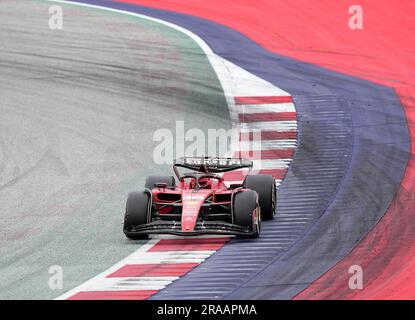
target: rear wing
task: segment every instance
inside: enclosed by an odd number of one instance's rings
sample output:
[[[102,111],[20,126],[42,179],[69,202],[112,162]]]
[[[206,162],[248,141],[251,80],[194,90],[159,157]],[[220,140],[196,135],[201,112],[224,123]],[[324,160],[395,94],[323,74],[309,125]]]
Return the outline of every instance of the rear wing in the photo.
[[[251,169],[253,166],[253,162],[249,160],[240,158],[236,158],[198,157],[182,157],[174,161],[174,167],[181,167],[189,169],[196,171],[207,173],[219,173],[243,168],[247,168]]]

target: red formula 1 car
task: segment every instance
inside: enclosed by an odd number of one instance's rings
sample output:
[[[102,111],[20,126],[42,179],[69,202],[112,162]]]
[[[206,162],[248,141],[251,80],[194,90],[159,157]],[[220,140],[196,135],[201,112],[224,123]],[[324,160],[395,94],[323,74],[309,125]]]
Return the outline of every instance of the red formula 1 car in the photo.
[[[199,235],[204,234],[225,234],[245,238],[255,238],[259,236],[261,219],[272,219],[275,213],[276,199],[276,190],[274,180],[271,175],[247,175],[243,183],[227,185],[220,173],[240,169],[252,170],[252,161],[236,158],[188,158],[177,159],[174,164],[174,171],[179,182],[172,176],[151,176],[147,177],[144,191],[130,193],[127,200],[123,231],[128,238],[135,239],[145,239],[151,234]],[[187,169],[192,172],[180,172]]]

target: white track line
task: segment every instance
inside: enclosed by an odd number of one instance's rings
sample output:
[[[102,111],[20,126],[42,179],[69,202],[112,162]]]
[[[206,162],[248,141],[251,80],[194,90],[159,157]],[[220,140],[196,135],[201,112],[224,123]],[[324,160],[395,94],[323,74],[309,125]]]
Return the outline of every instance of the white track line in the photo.
[[[253,169],[259,170],[264,169],[284,169],[288,168],[289,165],[292,160],[293,159],[268,159],[266,160],[251,160],[253,163]]]
[[[118,278],[103,278],[98,282],[92,283],[91,282],[89,286],[85,286],[82,291],[115,291],[138,290],[160,290],[164,288],[172,282],[178,279],[180,277],[122,277]]]
[[[240,130],[242,132],[249,132],[253,130],[276,131],[278,132],[297,131],[297,121],[293,121],[289,120],[287,121],[272,121],[254,122],[239,124]]]
[[[238,105],[242,108],[240,113],[248,114],[257,113],[269,113],[273,112],[277,113],[284,112],[296,112],[295,107],[293,103],[280,103],[276,104],[266,104],[244,105]]]
[[[243,141],[239,141],[236,148],[236,151],[252,151],[252,152],[264,150],[273,150],[290,149],[294,149],[297,145],[297,141],[293,139],[286,139],[284,140],[261,140]]]
[[[179,263],[201,263],[216,251],[171,251],[169,252],[148,252],[144,255],[139,253],[137,254],[134,253],[129,257],[125,260],[125,264],[156,264]]]

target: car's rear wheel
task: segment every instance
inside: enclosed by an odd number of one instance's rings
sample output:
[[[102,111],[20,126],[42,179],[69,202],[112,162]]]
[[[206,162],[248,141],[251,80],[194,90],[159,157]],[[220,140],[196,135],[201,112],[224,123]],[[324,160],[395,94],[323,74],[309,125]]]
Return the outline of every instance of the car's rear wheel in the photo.
[[[147,223],[148,211],[149,203],[150,199],[148,194],[144,192],[131,192],[128,196],[126,207],[123,230],[126,237],[135,240],[148,238],[148,234],[135,234],[131,232],[133,227]]]
[[[258,199],[257,193],[251,190],[245,190],[235,194],[233,203],[233,207],[234,223],[241,226],[248,228],[250,230],[250,234],[243,235],[239,235],[236,237],[243,238],[258,238],[260,231],[260,227],[261,217],[258,203],[257,199]],[[253,215],[256,213],[256,216]]]
[[[244,182],[244,187],[257,192],[259,200],[259,205],[261,209],[261,213],[262,219],[267,220],[273,219],[275,214],[276,202],[276,190],[274,178],[270,175],[248,175]]]
[[[176,185],[175,180],[173,176],[155,175],[151,175],[146,178],[145,184],[145,188],[150,189],[150,190],[154,188],[156,183],[164,183],[168,186],[166,187],[173,187]]]

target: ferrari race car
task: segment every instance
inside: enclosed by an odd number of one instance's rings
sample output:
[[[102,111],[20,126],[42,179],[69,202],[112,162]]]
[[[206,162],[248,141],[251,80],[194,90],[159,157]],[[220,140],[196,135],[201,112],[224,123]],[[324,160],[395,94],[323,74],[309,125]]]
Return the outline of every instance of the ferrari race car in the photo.
[[[242,183],[236,184],[227,184],[221,174],[228,171],[242,169],[251,171],[253,165],[252,161],[238,158],[231,158],[186,157],[175,160],[173,167],[177,180],[172,176],[148,176],[145,183],[145,190],[130,193],[127,199],[123,230],[125,235],[131,239],[144,239],[153,234],[170,234],[186,236],[208,234],[236,235],[241,238],[255,238],[259,236],[261,220],[272,219],[275,213],[276,199],[276,190],[273,176],[257,174],[247,175]]]

